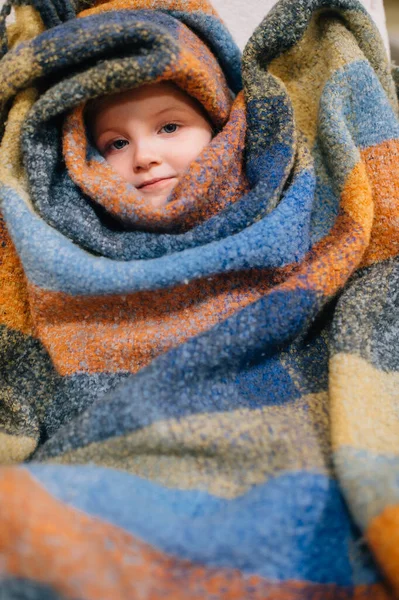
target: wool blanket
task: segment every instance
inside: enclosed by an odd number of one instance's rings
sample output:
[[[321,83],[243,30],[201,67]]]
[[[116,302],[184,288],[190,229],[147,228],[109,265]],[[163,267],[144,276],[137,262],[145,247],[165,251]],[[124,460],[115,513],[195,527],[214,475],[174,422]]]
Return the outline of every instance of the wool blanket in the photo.
[[[62,599],[388,600],[399,593],[399,354],[398,350],[399,136],[396,72],[392,74],[379,33],[364,8],[355,0],[281,0],[254,33],[241,57],[226,28],[206,0],[113,0],[109,2],[36,0],[29,6],[7,0],[2,15],[0,194],[0,321],[0,594],[1,598]],[[121,180],[91,144],[84,118],[86,102],[98,96],[162,79],[173,81],[203,104],[218,132],[187,172],[163,209],[149,208],[134,189]],[[5,18],[14,3],[17,20],[5,30]]]

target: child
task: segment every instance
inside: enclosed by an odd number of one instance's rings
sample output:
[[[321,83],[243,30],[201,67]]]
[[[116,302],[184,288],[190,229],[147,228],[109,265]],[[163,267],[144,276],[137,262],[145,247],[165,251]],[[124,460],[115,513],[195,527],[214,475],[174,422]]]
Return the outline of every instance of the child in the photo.
[[[153,207],[160,207],[165,204],[172,191],[192,161],[198,157],[202,150],[212,140],[212,127],[204,110],[197,101],[170,82],[160,82],[104,97],[90,104],[85,114],[96,147],[106,160],[122,178],[133,185]]]
[[[0,455],[6,463],[27,458],[41,444],[33,459],[46,462],[3,471],[0,478],[2,579],[0,588],[15,583],[23,597],[136,598],[164,600],[255,598],[391,598],[363,542],[367,540],[399,594],[398,428],[395,389],[399,371],[397,306],[399,237],[399,129],[395,91],[383,47],[365,10],[352,0],[283,0],[252,37],[243,56],[243,95],[228,72],[237,54],[206,0],[102,0],[79,17],[20,45],[3,63],[3,102],[9,112],[4,128],[2,211],[9,236],[1,237],[1,342]],[[66,2],[40,3],[46,23]],[[186,122],[174,112],[180,106],[196,125],[183,143]],[[191,97],[200,103],[219,132],[212,140],[206,119]]]
[[[88,79],[90,99],[71,110],[66,116],[63,131],[63,153],[68,174],[78,188],[112,219],[111,227],[134,231],[181,233],[207,220],[238,200],[248,189],[243,160],[246,127],[244,100],[241,92],[234,99],[235,83],[206,44],[187,27],[166,15],[150,11],[140,15],[140,26],[135,24],[136,35],[140,27],[154,26],[159,36],[166,30],[171,34],[168,43],[177,44],[178,52],[169,58],[166,49],[162,55],[166,67],[149,62],[148,71],[143,67],[124,70],[121,75],[112,71],[105,78],[107,85],[96,88],[92,80]],[[74,212],[71,225],[74,232],[87,226],[87,218],[79,220]],[[93,231],[90,227],[86,249],[95,250],[90,241]],[[125,254],[131,256],[131,242]],[[63,217],[65,221],[65,206],[63,202]],[[82,242],[82,233],[77,238]]]

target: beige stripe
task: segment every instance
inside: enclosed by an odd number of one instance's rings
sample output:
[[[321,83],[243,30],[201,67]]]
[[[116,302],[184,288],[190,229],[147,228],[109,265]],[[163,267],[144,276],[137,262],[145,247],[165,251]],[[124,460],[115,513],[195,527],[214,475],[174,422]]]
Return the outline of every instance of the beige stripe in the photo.
[[[365,450],[379,454],[399,456],[399,373],[386,373],[374,367],[364,359],[352,354],[339,353],[330,360],[330,383],[332,443],[334,451],[345,445],[355,449]]]
[[[30,201],[28,193],[28,186],[25,171],[22,163],[21,146],[21,131],[26,115],[33,104],[37,96],[36,90],[29,89],[19,93],[16,97],[8,116],[5,132],[0,148],[0,180],[5,184],[11,187],[22,196],[26,203],[30,206]]]
[[[354,40],[352,35],[343,24],[336,20],[330,20],[326,17],[322,19],[318,13],[312,20],[303,38],[292,48],[272,61],[270,65],[270,72],[284,83],[293,104],[295,117],[298,128],[308,138],[309,148],[313,147],[317,134],[319,105],[321,96],[325,86],[332,74],[349,63],[364,57]]]
[[[24,89],[36,78],[41,75],[41,68],[34,55],[33,49],[29,46],[18,51],[16,55],[12,52],[6,54],[0,62],[0,80],[2,83],[0,91],[0,107],[3,108],[7,101],[15,95],[20,89]]]
[[[12,107],[7,116],[5,133],[0,148],[0,180],[7,185],[11,186],[21,195],[28,204],[27,185],[21,159],[20,137],[22,125],[27,113],[36,99],[37,93],[32,89],[24,89],[32,80],[41,74],[41,68],[34,56],[33,49],[29,46],[19,51],[17,55],[11,52],[4,57],[0,64],[0,80],[2,84],[0,92],[0,107],[4,107],[9,99],[16,94]],[[15,7],[16,23],[10,25],[7,29],[8,43],[11,48],[38,35],[44,30],[44,26],[37,12],[31,7]]]
[[[122,469],[164,485],[180,489],[201,489],[220,497],[231,498],[241,495],[253,486],[263,483],[272,477],[285,471],[306,470],[331,474],[328,423],[327,393],[307,395],[294,403],[255,410],[244,409],[230,412],[194,415],[177,420],[162,421],[126,436],[98,443],[68,453],[54,461],[62,463],[82,463],[93,462],[98,465]]]
[[[9,465],[22,462],[28,458],[36,448],[37,440],[24,436],[18,436],[1,432],[0,433],[0,464],[5,465]]]
[[[10,24],[7,28],[8,48],[12,48],[22,42],[27,41],[35,37],[44,31],[45,29],[43,22],[38,12],[32,6],[14,6],[15,16],[15,22]]]

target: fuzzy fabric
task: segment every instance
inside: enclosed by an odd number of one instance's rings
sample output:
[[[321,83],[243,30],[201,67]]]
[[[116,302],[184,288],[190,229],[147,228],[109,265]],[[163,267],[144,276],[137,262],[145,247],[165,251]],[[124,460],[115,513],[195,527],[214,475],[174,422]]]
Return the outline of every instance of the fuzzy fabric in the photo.
[[[281,0],[253,34],[240,61],[240,53],[212,7],[204,0],[116,0],[100,3],[39,0],[17,8],[17,21],[3,38],[0,66],[2,135],[0,154],[1,241],[0,248],[0,459],[6,466],[0,469],[0,592],[7,598],[250,600],[387,600],[399,593],[398,386],[399,123],[396,89],[380,36],[364,8],[355,0]],[[150,209],[132,187],[122,181],[89,143],[83,118],[85,102],[97,96],[161,79],[173,81],[200,101],[219,131],[178,184],[164,209]],[[2,30],[12,0],[7,1],[0,20]]]

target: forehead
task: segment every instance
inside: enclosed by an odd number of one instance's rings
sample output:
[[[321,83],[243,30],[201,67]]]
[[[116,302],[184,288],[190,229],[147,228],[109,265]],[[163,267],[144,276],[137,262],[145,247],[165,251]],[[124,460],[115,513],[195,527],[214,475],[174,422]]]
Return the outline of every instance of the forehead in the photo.
[[[120,118],[125,114],[135,115],[139,118],[146,118],[163,111],[175,109],[190,112],[195,112],[202,111],[202,107],[199,107],[197,101],[192,98],[172,83],[166,82],[161,83],[145,85],[138,88],[111,95],[102,97],[92,102],[88,108],[88,116],[90,121],[97,123],[104,118],[108,119],[113,117]]]

